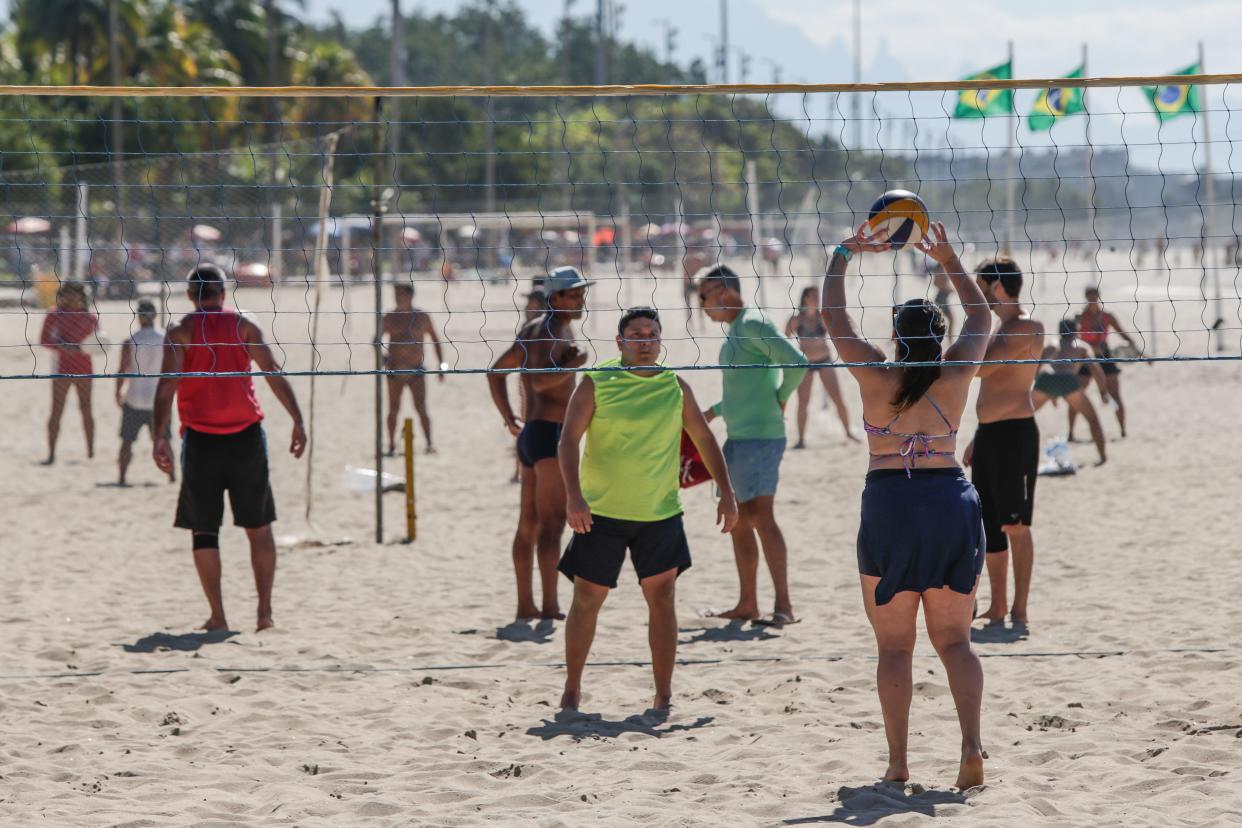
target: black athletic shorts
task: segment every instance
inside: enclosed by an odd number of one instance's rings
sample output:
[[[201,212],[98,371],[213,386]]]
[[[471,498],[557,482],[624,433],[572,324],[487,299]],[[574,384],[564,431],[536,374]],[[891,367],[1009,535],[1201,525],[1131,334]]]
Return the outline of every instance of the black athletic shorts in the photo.
[[[126,404],[122,406],[122,415],[120,433],[120,437],[123,442],[134,442],[138,437],[144,427],[151,431],[153,427],[153,411],[134,408]],[[164,437],[171,438],[171,426],[166,426]]]
[[[1002,530],[1002,526],[1019,525],[1031,526],[1040,453],[1039,432],[1034,417],[980,424],[976,433],[972,464],[972,481],[980,496],[987,552],[1000,552],[1008,549],[1008,539]]]
[[[559,441],[563,427],[562,423],[543,420],[527,421],[517,439],[518,460],[525,466],[532,467],[540,460],[557,457]]]
[[[260,528],[276,521],[275,503],[269,481],[266,439],[260,423],[256,423],[240,432],[229,434],[212,434],[186,429],[182,441],[182,479],[175,523],[175,527],[210,533],[218,532],[224,517],[224,493],[228,493],[235,525],[244,528]]]
[[[627,547],[639,581],[675,568],[679,575],[691,566],[691,557],[681,515],[654,522],[629,521],[593,515],[591,531],[574,535],[558,565],[558,570],[571,580],[577,577],[601,586],[615,588],[624,562]]]

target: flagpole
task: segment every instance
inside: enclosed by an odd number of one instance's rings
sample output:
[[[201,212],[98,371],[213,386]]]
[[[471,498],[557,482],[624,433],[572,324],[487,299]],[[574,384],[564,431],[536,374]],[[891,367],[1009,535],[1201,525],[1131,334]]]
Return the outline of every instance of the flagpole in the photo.
[[[1007,194],[1008,228],[1007,237],[1002,249],[1003,254],[1010,255],[1013,243],[1016,238],[1016,217],[1015,213],[1016,197],[1016,179],[1015,158],[1017,119],[1015,94],[1011,91],[1011,108],[1009,124],[1009,142],[1007,158]],[[1010,78],[1016,77],[1013,69],[1014,51],[1013,42],[1011,39],[1008,43],[1008,60],[1010,67]]]
[[[1098,257],[1101,245],[1094,223],[1095,217],[1095,184],[1093,170],[1093,146],[1091,141],[1090,124],[1090,114],[1087,108],[1087,91],[1084,87],[1082,91],[1081,103],[1085,119],[1085,146],[1084,151],[1086,171],[1086,216],[1088,230],[1092,238],[1096,243],[1095,253],[1091,258],[1091,269],[1094,273],[1099,271]],[[1088,66],[1088,44],[1082,43],[1082,77],[1090,77]]]
[[[1201,264],[1205,269],[1212,263],[1211,245],[1215,236],[1215,204],[1209,116],[1210,105],[1207,100],[1207,89],[1201,86],[1202,94],[1200,113],[1203,131],[1204,165],[1206,178],[1205,187],[1205,198],[1207,205],[1205,220],[1205,234]],[[1223,309],[1219,267],[1213,267],[1215,328],[1217,332],[1216,341],[1216,349],[1218,353],[1224,351],[1224,339],[1219,327],[1223,322]],[[1202,40],[1198,44],[1198,73],[1204,74],[1204,46]]]

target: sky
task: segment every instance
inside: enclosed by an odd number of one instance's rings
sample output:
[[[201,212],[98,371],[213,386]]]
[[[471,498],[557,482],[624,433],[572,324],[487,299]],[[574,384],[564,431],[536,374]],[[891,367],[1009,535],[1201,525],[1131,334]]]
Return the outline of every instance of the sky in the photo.
[[[1009,40],[1014,42],[1016,77],[1056,77],[1079,66],[1084,43],[1089,45],[1089,75],[1150,75],[1181,69],[1196,61],[1200,41],[1204,43],[1206,72],[1242,72],[1242,53],[1236,46],[1237,32],[1242,31],[1242,0],[940,0],[934,3],[905,0],[864,0],[863,5],[862,78],[867,81],[949,80],[1005,61]],[[740,81],[741,52],[750,54],[750,82],[771,82],[778,70],[783,81],[842,82],[852,81],[852,0],[729,0],[730,81]],[[1091,129],[1094,143],[1167,144],[1163,149],[1138,150],[1146,161],[1184,169],[1203,164],[1192,118],[1171,121],[1157,138],[1157,123],[1140,91],[1134,88],[1090,93]],[[663,55],[665,23],[678,29],[675,59],[685,65],[698,56],[711,67],[720,32],[720,0],[623,0],[620,37],[647,45]],[[1004,146],[1008,134],[1004,123],[990,118],[988,123],[961,122],[920,130],[919,146]],[[390,0],[306,0],[309,15],[324,19],[335,8],[349,25],[362,26],[389,14]],[[882,96],[873,103],[884,114],[936,120],[953,101],[940,95]],[[1214,169],[1222,169],[1236,156],[1242,168],[1242,144],[1233,152],[1232,138],[1242,139],[1242,117],[1230,123],[1224,112],[1213,115]],[[1059,123],[1051,135],[1018,130],[1020,142],[1041,146],[1084,143],[1084,118]],[[566,0],[518,0],[535,24],[550,32],[564,12]],[[465,4],[460,0],[402,0],[404,8],[447,13]],[[1242,109],[1242,89],[1208,89],[1207,102],[1219,109],[1226,94],[1230,109]],[[823,95],[809,103],[813,116],[832,128],[831,100]],[[911,142],[907,130],[898,126],[881,139],[887,146]],[[574,16],[593,14],[596,0],[569,0]],[[1027,112],[1037,92],[1021,91],[1016,101],[1019,112]],[[792,115],[801,111],[801,100],[777,102],[778,110]],[[865,114],[873,104],[869,98],[862,103]]]

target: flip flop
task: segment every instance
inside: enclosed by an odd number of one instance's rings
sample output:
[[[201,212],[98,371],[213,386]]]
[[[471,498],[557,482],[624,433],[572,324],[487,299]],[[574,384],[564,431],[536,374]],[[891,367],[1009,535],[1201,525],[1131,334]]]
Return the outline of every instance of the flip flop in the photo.
[[[794,618],[784,613],[779,613],[753,620],[751,624],[767,627],[783,628],[785,626],[796,624],[803,620],[800,618]]]

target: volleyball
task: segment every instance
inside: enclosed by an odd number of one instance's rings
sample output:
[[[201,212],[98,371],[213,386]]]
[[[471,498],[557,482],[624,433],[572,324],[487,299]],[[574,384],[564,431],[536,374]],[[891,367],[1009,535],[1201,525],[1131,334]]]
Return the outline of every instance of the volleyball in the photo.
[[[927,232],[929,225],[929,213],[926,205],[918,195],[906,190],[891,190],[886,192],[875,201],[870,210],[867,222],[868,229],[873,233],[885,233],[887,242],[893,250],[903,250],[919,242]]]

